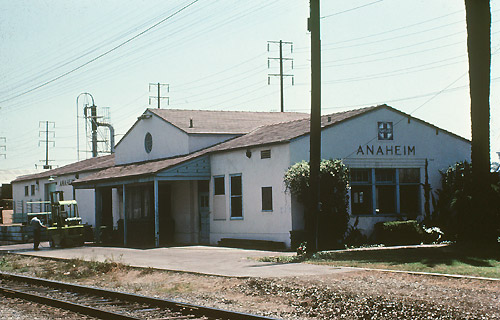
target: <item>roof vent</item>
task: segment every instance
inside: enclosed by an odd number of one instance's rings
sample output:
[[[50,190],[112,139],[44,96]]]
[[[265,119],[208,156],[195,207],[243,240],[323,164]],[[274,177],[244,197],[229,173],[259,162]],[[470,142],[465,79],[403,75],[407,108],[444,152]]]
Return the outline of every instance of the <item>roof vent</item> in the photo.
[[[190,118],[190,123],[189,128],[193,128],[193,120],[194,119]]]

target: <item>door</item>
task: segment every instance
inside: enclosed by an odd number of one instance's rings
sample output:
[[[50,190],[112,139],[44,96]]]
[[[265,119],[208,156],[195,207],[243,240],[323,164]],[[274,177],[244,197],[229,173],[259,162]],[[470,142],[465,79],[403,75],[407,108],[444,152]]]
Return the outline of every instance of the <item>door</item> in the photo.
[[[210,239],[209,237],[210,233],[210,229],[209,206],[209,192],[201,192],[199,195],[199,201],[200,223],[200,244],[210,244]]]

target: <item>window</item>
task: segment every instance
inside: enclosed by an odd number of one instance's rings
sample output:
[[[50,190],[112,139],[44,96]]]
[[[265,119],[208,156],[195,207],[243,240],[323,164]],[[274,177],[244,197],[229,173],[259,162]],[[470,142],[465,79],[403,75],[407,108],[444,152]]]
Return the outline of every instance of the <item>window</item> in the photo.
[[[391,122],[378,122],[378,140],[393,140],[393,123]]]
[[[25,196],[29,196],[29,186],[25,186]]]
[[[351,172],[351,180],[352,182],[361,183],[370,183],[371,179],[371,169],[352,169]]]
[[[224,176],[220,176],[218,177],[214,177],[214,195],[224,195],[225,193],[225,181]]]
[[[416,168],[408,168],[403,169],[399,169],[400,207],[400,212],[404,214],[413,215],[418,215],[420,212],[420,169]]]
[[[375,177],[377,184],[380,183],[394,183],[395,181],[395,170],[393,169],[375,169]]]
[[[32,196],[35,195],[35,185],[31,185],[31,194]]]
[[[351,169],[351,184],[352,214],[372,214],[372,197],[371,174],[371,169]]]
[[[267,159],[271,158],[271,151],[270,149],[268,150],[262,150],[261,153],[261,159]]]
[[[242,180],[241,175],[231,175],[230,178],[231,200],[231,210],[230,208],[231,214],[231,218],[242,218]]]
[[[375,205],[376,203],[376,213],[383,214],[390,214],[396,213],[396,192],[395,173],[395,169],[375,169],[375,182],[376,186],[375,190],[376,194]]]
[[[262,187],[262,211],[271,211],[273,210],[272,195],[272,187]]]
[[[420,168],[411,168],[389,169],[385,168],[369,169],[360,169],[354,168],[350,170],[351,174],[351,204],[352,214],[373,214],[374,210],[376,214],[396,214],[417,215],[421,213],[420,195],[421,191],[420,180]],[[375,177],[373,182],[372,175]]]
[[[152,138],[152,136],[148,131],[145,136],[144,144],[145,148],[145,151],[148,153],[150,153],[152,150],[153,143]]]

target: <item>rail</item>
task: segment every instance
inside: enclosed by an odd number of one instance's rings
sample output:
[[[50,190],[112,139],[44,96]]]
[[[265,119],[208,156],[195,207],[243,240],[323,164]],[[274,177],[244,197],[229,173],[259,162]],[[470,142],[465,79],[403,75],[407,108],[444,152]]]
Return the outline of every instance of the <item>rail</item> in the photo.
[[[178,302],[170,300],[144,296],[99,288],[67,283],[63,282],[0,272],[0,294],[16,297],[95,317],[101,319],[148,319],[155,318],[184,319],[191,317],[199,317],[199,319],[213,320],[217,319],[228,320],[271,320],[275,318],[230,311]]]

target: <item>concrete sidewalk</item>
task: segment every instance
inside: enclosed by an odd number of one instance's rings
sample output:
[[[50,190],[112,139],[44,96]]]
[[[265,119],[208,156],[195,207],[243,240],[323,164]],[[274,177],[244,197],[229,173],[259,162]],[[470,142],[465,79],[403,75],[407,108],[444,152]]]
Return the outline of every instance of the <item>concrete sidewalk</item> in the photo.
[[[148,267],[167,270],[189,272],[214,275],[238,277],[279,277],[309,275],[319,275],[353,271],[351,268],[339,268],[301,263],[284,264],[260,262],[250,258],[283,255],[290,255],[295,253],[289,253],[205,246],[191,246],[145,249],[137,249],[114,247],[85,246],[73,248],[55,249],[49,248],[48,242],[44,242],[40,251],[34,251],[31,244],[24,244],[0,246],[0,252],[8,252],[35,256],[68,259],[76,258],[91,261],[113,261],[136,267]]]

